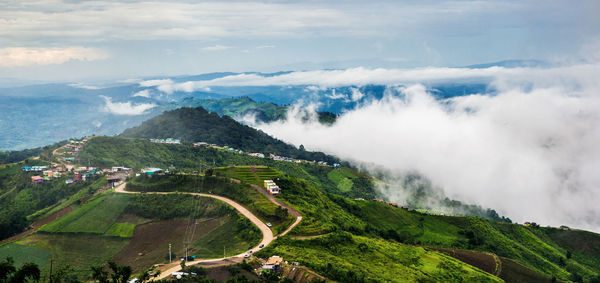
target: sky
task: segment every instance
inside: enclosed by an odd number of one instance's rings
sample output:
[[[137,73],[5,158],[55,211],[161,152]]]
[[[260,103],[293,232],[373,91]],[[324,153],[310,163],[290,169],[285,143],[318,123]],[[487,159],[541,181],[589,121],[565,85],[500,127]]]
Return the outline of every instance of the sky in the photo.
[[[255,71],[308,70],[364,67],[369,68],[398,68],[458,66],[512,59],[534,59],[553,62],[578,62],[590,58],[580,55],[587,50],[596,50],[599,45],[600,5],[598,1],[271,1],[265,2],[243,1],[119,1],[5,0],[0,3],[0,78],[13,78],[36,81],[74,81],[206,73],[220,71]]]

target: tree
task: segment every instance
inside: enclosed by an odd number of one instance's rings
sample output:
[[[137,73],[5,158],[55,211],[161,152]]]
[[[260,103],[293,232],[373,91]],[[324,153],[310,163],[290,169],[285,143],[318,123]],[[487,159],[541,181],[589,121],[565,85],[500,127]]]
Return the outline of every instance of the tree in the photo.
[[[18,283],[27,281],[25,280],[27,279],[32,280],[39,281],[40,277],[40,270],[36,263],[27,262],[29,263],[24,263],[22,267],[17,270],[17,271],[10,281],[11,283],[13,282]]]
[[[107,272],[103,270],[103,266],[93,266],[91,267],[92,275],[92,279],[101,283],[107,283],[108,281],[108,274]]]
[[[10,275],[16,271],[16,269],[14,266],[14,261],[12,257],[6,257],[5,261],[0,262],[0,281],[2,281],[8,279]]]
[[[18,283],[27,281],[25,279],[38,281],[40,278],[40,270],[38,266],[34,263],[29,262],[25,263],[17,270],[14,265],[14,261],[12,257],[6,257],[5,261],[0,262],[0,281],[5,282]]]

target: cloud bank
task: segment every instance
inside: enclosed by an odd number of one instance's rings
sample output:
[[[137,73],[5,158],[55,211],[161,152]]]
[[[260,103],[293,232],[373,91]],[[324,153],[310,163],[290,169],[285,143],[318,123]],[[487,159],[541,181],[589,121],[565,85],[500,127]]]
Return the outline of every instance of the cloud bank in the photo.
[[[389,86],[390,93],[395,92],[402,95],[390,95],[343,114],[333,126],[324,126],[314,120],[307,123],[290,112],[286,121],[256,125],[259,129],[296,145],[303,144],[307,149],[320,150],[360,162],[381,166],[399,174],[417,173],[424,176],[451,198],[492,208],[518,222],[535,221],[544,225],[568,225],[600,232],[600,175],[597,171],[600,167],[600,88],[594,78],[600,75],[597,65],[531,71],[519,70],[512,71],[496,69],[482,71],[501,73],[493,79],[500,92],[492,96],[482,95],[463,96],[441,101],[437,100],[419,83],[407,87]],[[402,202],[402,193],[389,195]],[[452,70],[450,76],[456,77]]]
[[[4,48],[0,48],[0,67],[20,67],[34,65],[41,65],[60,64],[71,60],[86,61],[91,61],[105,59],[109,57],[107,53],[101,50],[94,48],[76,47],[54,48],[40,48],[18,47],[6,47]]]
[[[112,98],[104,96],[100,96],[105,100],[105,105],[103,108],[104,111],[114,114],[119,115],[141,115],[146,113],[146,111],[157,106],[153,103],[142,103],[134,105],[130,102],[112,102]]]
[[[594,75],[598,73],[600,66],[596,64],[581,64],[571,66],[548,68],[507,68],[501,67],[479,68],[440,68],[434,67],[414,69],[390,69],[380,68],[372,69],[360,67],[342,70],[322,70],[293,72],[274,76],[267,76],[253,73],[232,75],[210,80],[198,81],[176,82],[168,79],[164,80],[153,80],[140,83],[141,86],[155,86],[158,90],[168,93],[179,91],[190,92],[201,90],[213,86],[297,86],[307,85],[316,88],[321,88],[347,86],[362,86],[371,84],[382,85],[393,85],[423,83],[450,82],[454,83],[469,82],[493,82],[497,84],[544,87],[557,84],[578,87],[583,83],[592,83],[598,80]]]

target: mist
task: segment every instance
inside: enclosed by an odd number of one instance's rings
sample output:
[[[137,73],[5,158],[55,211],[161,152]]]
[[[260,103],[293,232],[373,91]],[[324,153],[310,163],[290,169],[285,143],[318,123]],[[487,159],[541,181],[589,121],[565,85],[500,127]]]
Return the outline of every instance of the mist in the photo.
[[[492,85],[499,91],[492,95],[471,95],[436,101],[428,89],[419,83],[402,86],[390,84],[384,99],[368,102],[342,114],[332,126],[319,124],[315,115],[307,121],[299,106],[290,110],[286,120],[253,125],[269,134],[298,146],[302,144],[309,150],[320,150],[352,161],[370,171],[384,169],[388,171],[390,187],[381,191],[393,200],[401,202],[407,198],[406,186],[393,181],[409,174],[419,174],[449,198],[492,208],[518,222],[531,221],[550,226],[566,225],[572,227],[600,231],[600,150],[600,106],[597,65],[586,65],[584,73],[577,67],[537,71],[526,74],[493,77]]]

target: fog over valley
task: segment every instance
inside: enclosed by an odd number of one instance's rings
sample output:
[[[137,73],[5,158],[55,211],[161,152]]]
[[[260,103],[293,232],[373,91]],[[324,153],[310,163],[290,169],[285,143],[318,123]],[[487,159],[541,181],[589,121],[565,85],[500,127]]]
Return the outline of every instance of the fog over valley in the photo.
[[[276,137],[311,150],[321,150],[361,164],[372,164],[374,171],[378,164],[400,175],[415,173],[424,176],[451,198],[492,208],[518,222],[535,221],[544,225],[564,225],[600,231],[600,209],[595,204],[600,198],[600,149],[596,146],[600,140],[600,101],[598,83],[594,78],[600,74],[598,64],[572,67],[505,71],[522,74],[518,76],[495,76],[492,83],[499,91],[491,95],[476,94],[437,100],[427,88],[419,84],[400,86],[389,85],[387,93],[382,99],[367,102],[343,113],[332,126],[323,125],[314,120],[299,119],[298,112],[290,111],[286,120],[269,123],[258,123],[256,127]],[[393,201],[404,202],[402,188],[392,181],[391,185],[397,188],[385,191]],[[571,72],[578,69],[583,72]]]

